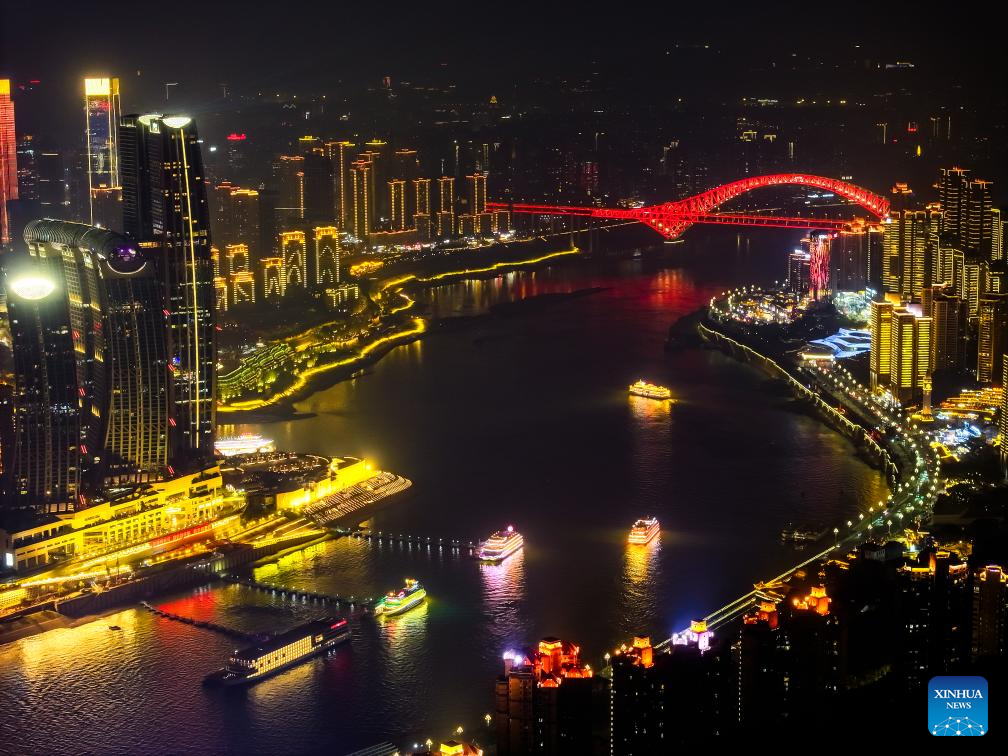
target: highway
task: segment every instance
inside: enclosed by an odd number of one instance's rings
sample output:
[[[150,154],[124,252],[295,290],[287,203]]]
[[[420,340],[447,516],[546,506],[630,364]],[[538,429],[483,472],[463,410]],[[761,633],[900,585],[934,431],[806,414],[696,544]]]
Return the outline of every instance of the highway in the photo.
[[[754,584],[754,589],[705,616],[708,629],[713,630],[743,615],[762,598],[778,599],[783,585],[798,571],[833,554],[844,554],[850,546],[884,531],[888,535],[901,532],[914,521],[919,525],[922,518],[929,514],[939,493],[939,463],[922,430],[899,406],[890,403],[861,384],[840,364],[823,367],[805,364],[788,368],[702,322],[701,334],[741,350],[765,363],[786,378],[800,396],[813,400],[818,407],[849,428],[860,426],[869,445],[880,450],[888,460],[887,471],[894,474],[895,482],[888,500],[864,505],[858,515],[832,528],[832,543],[819,552],[770,579]],[[656,649],[666,648],[674,642],[671,637],[657,645]],[[875,442],[874,434],[887,437],[881,444]]]

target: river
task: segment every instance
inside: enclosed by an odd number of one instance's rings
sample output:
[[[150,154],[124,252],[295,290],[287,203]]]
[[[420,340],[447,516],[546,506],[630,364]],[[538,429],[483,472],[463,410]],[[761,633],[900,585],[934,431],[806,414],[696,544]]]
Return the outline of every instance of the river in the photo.
[[[512,522],[525,536],[525,550],[501,566],[489,567],[448,551],[340,539],[309,548],[257,569],[261,579],[326,592],[372,596],[417,576],[431,595],[426,605],[395,620],[356,619],[351,645],[245,690],[206,690],[199,683],[205,673],[220,666],[234,641],[131,609],[74,629],[50,632],[0,647],[0,752],[344,753],[386,740],[399,744],[446,736],[457,724],[484,743],[493,740],[481,717],[493,707],[493,682],[504,650],[553,634],[577,642],[590,663],[636,632],[663,638],[799,559],[777,536],[787,520],[835,522],[851,517],[858,503],[885,498],[884,479],[857,456],[848,441],[802,411],[767,376],[716,351],[694,348],[663,353],[667,326],[731,285],[772,280],[784,267],[787,233],[762,233],[749,247],[726,234],[701,236],[682,245],[662,245],[636,258],[603,258],[439,286],[419,297],[433,323],[422,340],[395,349],[362,376],[320,391],[296,405],[311,417],[236,428],[272,436],[280,449],[364,456],[414,482],[412,491],[374,516],[373,528],[422,536],[476,538]],[[284,628],[319,611],[233,585],[161,599],[170,610],[252,630]],[[662,521],[661,537],[647,549],[628,549],[624,538],[634,518],[654,514]],[[679,401],[669,407],[628,397],[625,386],[640,376],[668,386]],[[581,296],[533,299],[541,295],[573,292]]]

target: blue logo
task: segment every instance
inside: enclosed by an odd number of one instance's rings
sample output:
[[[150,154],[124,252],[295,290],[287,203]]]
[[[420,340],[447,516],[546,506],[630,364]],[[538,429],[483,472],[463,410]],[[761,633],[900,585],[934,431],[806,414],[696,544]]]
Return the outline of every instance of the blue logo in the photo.
[[[928,729],[935,736],[980,736],[988,733],[988,684],[985,678],[977,676],[939,676],[931,679],[928,686]]]

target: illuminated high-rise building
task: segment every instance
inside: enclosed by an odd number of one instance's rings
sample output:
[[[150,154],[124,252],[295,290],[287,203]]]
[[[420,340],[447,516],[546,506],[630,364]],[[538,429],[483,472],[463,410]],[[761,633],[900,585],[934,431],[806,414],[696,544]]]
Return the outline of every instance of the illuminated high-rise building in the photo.
[[[257,190],[235,186],[229,182],[223,182],[214,187],[212,194],[212,230],[215,243],[224,248],[229,245],[242,244],[247,246],[252,260],[257,259],[261,242],[260,195]]]
[[[996,208],[991,208],[991,233],[992,237],[991,244],[990,261],[996,262],[1005,260],[1004,245],[1004,228],[1002,219],[1000,209]]]
[[[993,225],[992,182],[980,179],[974,179],[968,183],[968,210],[966,221],[964,245],[969,250],[976,253],[984,260],[989,262],[992,258],[993,235],[994,231]]]
[[[352,152],[357,146],[349,140],[325,142],[325,150],[332,166],[334,189],[334,208],[336,221],[341,229],[348,230],[352,221],[353,197],[350,168],[353,161]]]
[[[88,187],[90,194],[90,223],[118,230],[122,224],[121,188],[118,139],[121,112],[120,108],[119,79],[114,78],[85,78],[84,84],[86,123],[85,139],[87,158]]]
[[[302,231],[288,231],[279,233],[279,245],[283,262],[283,291],[285,295],[290,293],[294,290],[304,291],[308,289],[306,242],[306,234]]]
[[[414,202],[415,214],[420,214],[429,216],[431,212],[431,179],[427,178],[421,178],[413,180],[414,190]]]
[[[12,242],[7,203],[18,199],[17,144],[15,130],[15,112],[11,94],[11,83],[9,79],[0,79],[0,248],[8,245]]]
[[[468,193],[467,200],[470,214],[477,216],[486,212],[487,192],[487,175],[484,173],[478,173],[466,176]]]
[[[885,387],[889,381],[890,374],[892,319],[894,306],[891,302],[871,301],[870,306],[870,331],[871,335],[870,354],[870,384],[873,389]]]
[[[932,322],[930,318],[916,316],[911,312],[902,308],[895,308],[890,315],[889,376],[888,389],[899,402],[906,402],[921,394],[925,380],[929,380],[932,373]]]
[[[215,308],[218,313],[228,312],[230,304],[228,290],[228,279],[224,276],[217,275],[213,280],[215,296]]]
[[[145,248],[156,250],[168,319],[170,389],[169,442],[171,475],[201,464],[213,457],[216,420],[216,341],[214,272],[212,266],[208,200],[198,133],[194,122],[187,116],[152,115],[127,116],[121,121],[120,142],[125,230]]]
[[[384,189],[389,179],[394,178],[391,147],[387,141],[375,138],[365,143],[363,152],[359,155],[357,159],[370,161],[372,175],[369,201],[373,209],[373,218],[387,220],[390,215],[389,198]]]
[[[1002,377],[1000,368],[1005,354],[1008,353],[1008,294],[989,294],[980,298],[978,309],[977,338],[977,355],[976,378],[979,383],[986,385],[998,385]]]
[[[388,181],[391,231],[405,231],[407,227],[406,182],[398,179]]]
[[[5,267],[15,369],[13,432],[14,446],[5,482],[6,496],[17,505],[48,511],[66,511],[86,507],[103,482],[141,482],[161,478],[167,468],[168,384],[163,291],[151,256],[122,235],[87,225],[50,220],[29,222],[24,232],[29,254],[13,256]]]
[[[13,454],[8,454],[4,498],[16,507],[32,507],[41,511],[70,511],[87,506],[87,496],[101,481],[95,460],[101,458],[106,418],[105,392],[107,388],[106,351],[101,317],[104,307],[97,251],[34,229],[30,224],[26,231],[27,256],[9,257],[5,271],[14,368],[13,427]]]
[[[962,366],[964,343],[965,313],[962,300],[954,294],[952,287],[946,284],[927,287],[922,292],[922,314],[932,319],[933,330],[932,347],[932,363],[934,371],[959,371]]]
[[[979,306],[980,298],[986,289],[987,274],[989,267],[987,263],[976,256],[960,256],[957,260],[955,254],[953,258],[957,274],[957,295],[965,302],[967,317],[973,325],[979,315]]]
[[[905,300],[919,301],[922,288],[933,283],[931,266],[938,243],[939,228],[942,216],[938,210],[929,208],[925,210],[911,210],[895,211],[884,226],[883,238],[882,282],[885,292],[898,294]]]
[[[796,250],[789,255],[788,264],[788,290],[800,298],[807,296],[810,290],[811,272],[811,255],[807,252],[800,250]]]
[[[336,286],[340,281],[340,271],[341,253],[339,231],[335,226],[314,227],[315,255],[314,265],[315,269],[315,285],[320,288]]]
[[[276,304],[281,301],[285,293],[284,284],[283,257],[267,257],[260,260],[263,271],[263,281],[264,301]]]
[[[968,225],[969,201],[968,194],[968,170],[957,167],[939,169],[938,185],[939,193],[939,200],[943,214],[941,229],[942,234],[954,245],[965,246],[966,234],[966,229]]]
[[[280,155],[274,165],[274,177],[278,191],[276,211],[278,218],[282,220],[296,219],[301,220],[305,218],[305,157],[298,155],[294,156]]]
[[[224,261],[221,272],[226,275],[230,275],[239,272],[252,271],[252,260],[248,244],[229,244],[225,246]]]
[[[1008,352],[1003,356],[1001,369],[1002,379],[1002,385],[1005,389],[1002,393],[1002,400],[1000,410],[999,431],[1002,466],[1008,471]]]
[[[883,230],[880,224],[867,223],[860,219],[855,219],[851,226],[833,237],[830,251],[831,285],[835,291],[859,291],[867,287],[876,288],[881,274],[880,268]],[[873,263],[880,269],[873,275]]]
[[[455,200],[454,177],[442,176],[438,181],[438,194],[439,200],[437,216],[437,234],[439,238],[447,238],[452,236],[456,233],[455,222]]]
[[[253,270],[249,269],[232,272],[229,277],[229,284],[232,305],[254,304],[256,301],[256,290]]]
[[[370,161],[358,160],[351,164],[351,189],[353,198],[350,231],[359,240],[366,243],[373,228],[374,218],[373,191],[374,175],[372,170],[373,166]]]

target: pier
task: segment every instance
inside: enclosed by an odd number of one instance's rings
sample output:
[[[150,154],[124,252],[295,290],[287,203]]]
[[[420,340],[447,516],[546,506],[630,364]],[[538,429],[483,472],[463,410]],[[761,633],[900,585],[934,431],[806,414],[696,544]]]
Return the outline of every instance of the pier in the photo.
[[[398,544],[411,546],[426,546],[461,553],[466,552],[473,557],[480,543],[474,539],[470,540],[455,538],[446,538],[427,536],[418,536],[406,534],[383,533],[382,531],[375,531],[359,530],[348,533],[349,537],[378,543]]]
[[[270,584],[250,578],[243,578],[228,574],[222,574],[218,576],[226,582],[278,595],[282,598],[322,604],[344,604],[352,606],[370,607],[374,605],[375,600],[371,598],[360,598],[353,596],[347,597],[297,589]]]
[[[270,638],[269,634],[260,633],[256,634],[247,633],[239,630],[208,621],[199,620],[165,611],[156,607],[145,601],[140,601],[141,605],[150,612],[164,618],[232,637],[253,642],[261,642]]]

